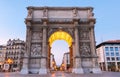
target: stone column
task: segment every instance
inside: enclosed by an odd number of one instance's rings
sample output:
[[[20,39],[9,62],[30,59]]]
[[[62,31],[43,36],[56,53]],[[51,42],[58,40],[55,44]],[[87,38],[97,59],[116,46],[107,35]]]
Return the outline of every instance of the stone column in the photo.
[[[73,71],[75,73],[83,73],[83,70],[81,66],[81,60],[79,50],[79,39],[78,26],[77,28],[78,22],[75,22],[74,25],[75,25],[75,29],[74,33],[75,37],[75,58],[74,56],[75,60],[74,58],[75,62],[75,63]]]
[[[72,50],[73,48],[72,52],[73,50],[73,68],[75,68],[75,43],[73,41],[72,46]]]
[[[47,26],[46,22],[43,22],[43,34],[42,47],[42,51],[41,64],[41,68],[39,70],[39,74],[47,74],[47,33],[46,26]]]
[[[78,33],[78,29],[79,28],[75,27],[75,34],[74,32],[75,36],[75,46],[76,50],[75,53],[76,51],[75,55],[76,57],[80,57],[79,48],[79,38]]]
[[[98,63],[96,51],[96,47],[95,43],[96,45],[95,40],[94,27],[94,23],[92,21],[90,24],[91,27],[90,32],[90,44],[91,48],[92,62],[92,69],[93,67],[92,72],[95,73],[101,73],[101,70]]]
[[[29,72],[28,67],[29,69],[29,61],[30,53],[31,39],[31,26],[30,28],[31,25],[29,21],[27,24],[26,38],[26,50],[24,54],[23,65],[21,70],[21,74],[28,74]]]
[[[96,47],[95,43],[96,45],[95,41],[94,28],[95,27],[91,27],[90,30],[90,40],[91,44],[90,42],[91,50],[91,52],[92,56],[96,56],[96,52],[95,54],[96,48]]]

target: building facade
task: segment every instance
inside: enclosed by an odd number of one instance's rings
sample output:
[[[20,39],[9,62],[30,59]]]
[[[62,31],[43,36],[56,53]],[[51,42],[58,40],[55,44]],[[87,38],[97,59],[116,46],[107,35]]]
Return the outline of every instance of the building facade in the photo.
[[[67,71],[70,69],[70,53],[68,52],[66,53],[64,53],[62,63],[64,67],[64,70]]]
[[[55,59],[53,54],[51,53],[50,57],[51,55],[50,60],[50,71],[55,71],[57,67],[56,64]]]
[[[0,45],[0,73],[3,69],[4,63],[5,62],[5,58],[6,46]]]
[[[6,61],[4,65],[4,69],[6,72],[6,69],[11,72],[18,71],[20,71],[23,63],[23,57],[25,50],[25,42],[21,40],[17,39],[18,40],[12,39],[14,40],[9,39],[7,42],[6,48],[6,52],[5,59]],[[6,67],[7,65],[7,69]]]
[[[98,45],[97,45],[96,49],[98,57],[99,56],[98,60],[101,70],[106,71],[120,71],[120,40],[112,40],[104,42],[103,42]]]
[[[72,61],[71,61],[73,65],[71,66],[73,74],[74,73],[101,73],[101,71],[98,65],[96,52],[95,47],[94,25],[96,21],[94,17],[93,8],[91,7],[33,7],[31,6],[27,8],[28,12],[28,14],[25,20],[27,32],[26,37],[26,52],[24,57],[23,66],[22,70],[21,71],[22,74],[34,73],[43,74],[47,74],[48,70],[50,69],[49,65],[48,65],[50,61],[49,59],[51,50],[51,46],[54,41],[57,40],[64,40],[68,43],[70,50],[72,56],[70,56]]]

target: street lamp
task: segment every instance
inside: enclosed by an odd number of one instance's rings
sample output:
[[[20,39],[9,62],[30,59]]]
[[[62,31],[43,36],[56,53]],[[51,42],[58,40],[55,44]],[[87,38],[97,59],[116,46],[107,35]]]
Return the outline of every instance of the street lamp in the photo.
[[[11,66],[9,67],[10,69],[11,70],[13,66],[12,67],[13,61],[13,60],[9,58],[7,61],[7,63]]]
[[[13,60],[9,58],[8,61],[7,59],[8,64],[12,64],[13,62]]]

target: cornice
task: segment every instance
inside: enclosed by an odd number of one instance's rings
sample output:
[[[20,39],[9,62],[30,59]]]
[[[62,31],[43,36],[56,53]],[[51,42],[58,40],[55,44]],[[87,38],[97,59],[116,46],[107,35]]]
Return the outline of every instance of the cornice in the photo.
[[[94,18],[33,18],[35,19],[30,18],[26,18],[25,21],[25,23],[30,22],[34,24],[34,23],[43,24],[41,23],[46,22],[50,24],[54,23],[55,24],[73,24],[74,22],[78,22],[80,24],[88,24],[92,22],[94,25],[96,23],[96,19]]]
[[[27,9],[40,10],[46,9],[51,10],[71,10],[75,9],[80,10],[91,10],[92,12],[93,8],[94,7],[73,7],[75,6],[71,7],[54,7],[44,6],[38,7],[34,6],[36,7],[32,6],[28,6],[30,7],[27,7]]]

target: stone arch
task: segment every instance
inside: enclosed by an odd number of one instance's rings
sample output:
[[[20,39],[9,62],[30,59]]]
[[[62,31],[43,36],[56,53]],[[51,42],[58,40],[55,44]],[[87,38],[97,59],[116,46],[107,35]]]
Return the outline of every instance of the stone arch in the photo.
[[[67,30],[66,32],[63,28],[62,31],[60,28],[59,30],[57,29],[53,31],[49,34],[47,39],[49,43],[49,41],[50,37],[55,33],[59,33],[60,35],[60,32],[64,33],[66,33],[64,34],[69,36],[66,38],[70,38],[71,40],[71,44],[74,40],[74,37],[71,36],[70,31],[69,34]],[[59,35],[57,39],[60,40],[65,40],[68,44],[69,46],[69,44],[66,39],[60,37],[59,39]]]
[[[26,9],[30,12],[27,13],[30,13],[25,20],[26,26],[27,28],[26,33],[26,52],[24,56],[23,65],[21,72],[21,73],[26,74],[27,74],[30,72],[32,73],[47,74],[49,70],[48,67],[47,63],[48,59],[48,50],[50,49],[48,45],[48,39],[51,35],[52,34],[57,31],[62,30],[65,32],[66,32],[72,37],[73,41],[72,46],[73,44],[73,48],[70,49],[73,51],[74,51],[73,56],[74,57],[72,57],[74,61],[72,71],[74,73],[88,73],[92,72],[95,73],[99,73],[101,72],[98,66],[97,65],[97,56],[95,52],[95,41],[94,30],[95,18],[90,14],[94,13],[92,12],[93,8],[91,7],[46,7],[48,8],[42,7],[29,7]],[[39,54],[31,55],[30,53],[33,51],[41,51],[41,53]],[[88,52],[88,54],[84,53],[82,57],[79,53],[81,52],[86,52],[84,51]],[[89,32],[90,33],[86,32],[83,31],[88,30]],[[85,29],[89,27],[91,29]],[[81,46],[81,45],[83,45],[82,49]],[[85,43],[85,45],[82,44]],[[88,49],[89,47],[90,51]],[[91,66],[89,65],[90,63],[91,65]],[[32,13],[31,11],[32,9]],[[89,54],[90,53],[90,56]]]
[[[60,30],[68,33],[73,39],[74,41],[74,28],[66,28],[68,29],[64,28],[59,29],[61,28],[48,28],[48,33],[47,38],[49,38],[51,35],[52,34],[55,32],[60,31]],[[47,40],[48,40],[49,39],[47,39]]]
[[[67,32],[63,30],[59,29],[54,30],[53,32],[50,33],[52,34],[48,37],[47,41],[49,42],[48,45],[48,62],[47,60],[48,64],[48,68],[50,68],[50,58],[51,50],[51,46],[54,41],[59,40],[63,40],[67,42],[65,43],[67,43],[69,47],[70,61],[70,67],[68,68],[73,68],[73,51],[74,53],[73,48],[73,41],[74,41],[72,36]],[[50,43],[50,39],[53,39],[53,41],[51,42]],[[64,37],[63,38],[63,36],[64,36]],[[53,37],[54,37],[55,38],[53,38]]]

